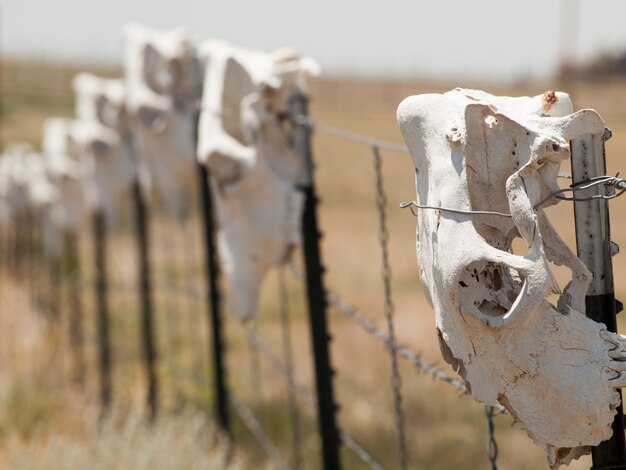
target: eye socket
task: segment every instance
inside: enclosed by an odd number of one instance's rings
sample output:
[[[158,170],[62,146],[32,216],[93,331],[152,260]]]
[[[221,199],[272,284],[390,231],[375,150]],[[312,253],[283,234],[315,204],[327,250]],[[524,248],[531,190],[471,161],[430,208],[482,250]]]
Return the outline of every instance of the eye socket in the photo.
[[[100,122],[108,127],[117,128],[120,121],[121,116],[124,111],[121,104],[115,103],[108,99],[103,95],[98,102],[98,118]]]
[[[91,143],[91,147],[95,156],[99,158],[106,157],[110,152],[111,148],[109,144],[100,139],[96,139]]]

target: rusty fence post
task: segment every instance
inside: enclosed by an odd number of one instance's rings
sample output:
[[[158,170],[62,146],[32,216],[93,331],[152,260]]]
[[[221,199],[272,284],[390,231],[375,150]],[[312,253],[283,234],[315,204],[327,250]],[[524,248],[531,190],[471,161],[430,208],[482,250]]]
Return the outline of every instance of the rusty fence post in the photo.
[[[318,201],[314,181],[314,166],[310,138],[312,129],[305,121],[308,110],[308,98],[302,93],[298,92],[291,97],[289,112],[294,125],[293,138],[293,145],[302,158],[302,179],[299,187],[305,198],[302,222],[302,230],[309,320],[312,343],[317,397],[318,424],[322,445],[322,461],[325,470],[340,469],[339,447],[340,445],[339,432],[336,421],[337,406],[334,399],[333,380],[334,372],[332,368],[330,356],[330,336],[328,327],[326,293],[323,278],[324,269],[322,265],[320,247],[321,235],[319,231],[317,217],[317,205]]]
[[[594,276],[586,297],[586,315],[595,321],[604,323],[609,331],[617,332],[616,313],[616,302],[614,293],[608,200],[603,199],[595,199],[587,201],[574,202],[577,254]],[[572,184],[576,184],[594,177],[606,175],[605,142],[612,135],[607,128],[604,134],[582,136],[571,141]],[[592,449],[593,470],[609,469],[613,470],[626,469],[626,458],[623,407],[620,403],[612,426],[613,436]],[[591,191],[605,191],[604,186],[578,192],[581,197],[592,196]]]

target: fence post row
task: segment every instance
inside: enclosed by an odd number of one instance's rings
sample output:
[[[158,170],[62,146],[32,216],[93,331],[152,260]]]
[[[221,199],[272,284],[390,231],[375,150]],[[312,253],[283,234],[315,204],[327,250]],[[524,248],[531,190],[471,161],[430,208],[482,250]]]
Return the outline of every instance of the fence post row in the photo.
[[[139,270],[140,314],[141,336],[147,385],[148,389],[146,399],[147,409],[149,418],[154,418],[157,412],[158,394],[158,387],[155,367],[156,359],[156,349],[155,342],[151,276],[149,254],[150,250],[149,225],[149,218],[148,209],[138,176],[133,182],[133,196],[136,213],[136,237],[138,246],[139,262]]]
[[[216,231],[215,215],[210,186],[210,172],[206,166],[198,162],[197,167],[200,189],[200,199],[203,230],[205,275],[207,284],[206,289],[211,344],[209,353],[212,360],[215,413],[219,427],[224,434],[230,436],[228,405],[228,399],[226,385],[226,372],[224,358],[224,346],[221,305],[222,301],[219,286],[220,275],[216,242]],[[194,126],[195,132],[194,138],[197,149],[199,113],[196,117]]]
[[[302,225],[302,232],[307,292],[308,309],[313,352],[317,398],[319,430],[322,443],[322,455],[324,470],[340,469],[339,448],[340,441],[336,420],[336,412],[338,408],[335,402],[332,378],[334,372],[331,366],[329,344],[331,339],[327,324],[327,309],[326,292],[323,282],[323,268],[321,263],[320,244],[321,235],[318,228],[316,209],[318,200],[316,194],[313,174],[314,168],[310,139],[311,129],[302,119],[308,114],[308,99],[302,92],[297,92],[290,98],[289,111],[294,128],[293,133],[293,145],[302,158],[302,177],[299,187],[305,198]]]
[[[610,239],[610,226],[608,201],[604,199],[595,199],[587,201],[574,202],[577,250],[577,255],[594,275],[586,297],[586,313],[589,318],[604,323],[609,331],[617,332],[616,313],[616,304],[614,292]],[[571,145],[572,184],[576,184],[594,177],[606,175],[605,142],[612,135],[607,128],[603,135],[588,135],[572,140]],[[626,469],[626,458],[623,407],[620,403],[612,426],[613,436],[592,449],[593,469]],[[599,191],[606,191],[603,187]]]
[[[92,222],[95,262],[95,292],[97,324],[99,367],[99,377],[101,412],[101,417],[109,409],[111,401],[111,358],[110,327],[108,303],[108,280],[106,262],[106,244],[107,230],[105,213],[98,209],[93,215]]]

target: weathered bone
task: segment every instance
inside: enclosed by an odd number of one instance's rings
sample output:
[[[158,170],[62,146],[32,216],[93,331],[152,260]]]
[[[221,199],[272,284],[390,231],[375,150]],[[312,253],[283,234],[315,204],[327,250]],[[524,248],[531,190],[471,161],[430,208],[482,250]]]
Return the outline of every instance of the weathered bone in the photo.
[[[305,90],[305,76],[316,71],[316,64],[310,59],[302,59],[290,50],[282,50],[269,54],[235,47],[225,43],[212,41],[202,45],[202,53],[206,67],[199,132],[198,159],[210,169],[212,189],[220,224],[219,242],[225,273],[230,285],[233,311],[243,319],[250,320],[256,316],[259,291],[262,280],[269,268],[287,262],[293,246],[299,242],[302,195],[295,187],[300,177],[300,160],[290,144],[290,123],[285,119],[289,97],[297,90]]]
[[[41,154],[37,153],[27,144],[15,144],[8,147],[5,153],[0,160],[0,223],[16,222],[27,214],[33,217],[35,222],[40,225],[44,251],[45,255],[56,256],[60,255],[60,223],[64,214],[59,211],[61,194],[60,189],[55,183],[51,176],[49,167],[45,159]]]
[[[71,153],[71,129],[74,121],[64,118],[49,118],[44,122],[42,144],[42,150],[46,163],[50,180],[56,189],[58,197],[55,203],[53,211],[53,223],[59,230],[74,233],[78,231],[83,220],[84,206],[84,195],[83,171],[79,156]]]
[[[2,219],[3,223],[8,223],[12,220],[24,214],[29,209],[29,191],[28,180],[30,155],[34,153],[33,148],[28,144],[21,143],[8,145],[0,161],[0,196],[2,199]]]
[[[76,100],[76,111],[77,121],[67,121],[65,146],[58,150],[65,153],[70,160],[80,161],[87,205],[90,210],[103,210],[107,217],[109,223],[115,223],[121,196],[128,192],[137,170],[132,160],[129,135],[130,127],[126,104],[127,91],[124,82],[118,79],[106,79],[82,72],[74,78],[73,84]]]
[[[195,176],[196,157],[194,136],[195,132],[197,107],[202,82],[201,67],[193,38],[183,28],[164,32],[155,31],[139,25],[127,25],[124,31],[125,68],[125,82],[128,90],[127,102],[133,134],[136,139],[141,174],[144,181],[149,177],[164,198],[169,212],[182,221],[188,214],[189,204],[186,189]]]
[[[532,98],[497,97],[475,90],[456,89],[442,95],[420,95],[407,98],[398,108],[398,119],[416,171],[417,203],[445,208],[511,213],[511,218],[489,215],[470,215],[438,210],[420,210],[417,219],[417,249],[420,277],[436,315],[436,324],[444,358],[461,374],[474,398],[489,405],[501,404],[523,423],[530,437],[546,451],[551,468],[568,463],[612,435],[611,426],[619,398],[616,388],[626,386],[626,337],[606,331],[606,327],[584,316],[584,300],[592,275],[559,236],[539,204],[559,187],[556,180],[561,161],[569,157],[569,140],[582,135],[604,133],[604,122],[594,111],[585,110],[572,114],[572,102],[566,94],[552,92]],[[550,261],[570,268],[573,278],[563,291],[556,307],[545,299],[548,294],[561,292],[549,266]],[[512,240],[520,236],[528,245],[528,253],[522,256],[512,254]]]

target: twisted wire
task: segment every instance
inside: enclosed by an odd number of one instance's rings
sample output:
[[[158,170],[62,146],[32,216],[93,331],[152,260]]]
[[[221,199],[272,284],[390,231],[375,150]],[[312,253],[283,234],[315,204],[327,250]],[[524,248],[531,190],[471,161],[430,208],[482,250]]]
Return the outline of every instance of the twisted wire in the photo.
[[[302,115],[293,117],[292,120],[295,124],[302,126],[306,126],[318,132],[320,132],[354,142],[363,144],[372,147],[376,147],[387,150],[400,153],[409,153],[406,146],[360,134],[337,127],[319,122],[315,121],[308,116]]]
[[[352,450],[357,457],[372,469],[377,470],[384,470],[384,467],[377,461],[373,457],[369,452],[350,435],[344,431],[340,430],[339,435],[341,442],[345,444],[348,448]]]
[[[290,312],[288,295],[284,270],[284,266],[278,269],[278,281],[281,324],[284,362],[286,369],[293,371],[294,367],[291,334]],[[301,465],[302,459],[300,430],[300,418],[294,392],[288,381],[287,383],[288,410],[292,434],[292,450],[293,468],[298,469]]]
[[[304,386],[298,383],[295,378],[291,369],[284,364],[273,352],[257,333],[252,328],[246,327],[244,330],[250,342],[252,342],[257,349],[274,369],[277,372],[284,377],[289,385],[304,401],[306,403],[312,407],[315,407],[317,403],[316,399],[310,391]]]
[[[488,430],[488,434],[486,450],[490,465],[490,470],[497,470],[497,466],[498,446],[495,437],[495,428],[493,419],[494,415],[494,408],[490,406],[485,405],[484,410],[487,418]]]
[[[622,195],[626,192],[626,180],[613,176],[606,175],[588,179],[554,191],[532,207],[536,210],[554,198],[566,201],[579,202],[588,201],[598,199],[610,200],[618,197]],[[415,201],[401,202],[399,207],[403,209],[409,207],[414,216],[418,215],[413,210],[413,206],[421,209],[438,210],[445,212],[472,215],[485,215],[506,217],[511,218],[512,214],[494,211],[470,210],[450,208],[420,204]],[[584,191],[602,185],[612,191],[607,194],[598,194],[586,197],[567,196],[563,196],[564,193],[570,192],[574,194],[579,191]],[[619,191],[614,192],[615,188]]]
[[[248,350],[249,358],[249,381],[250,389],[254,397],[254,406],[260,414],[262,411],[261,405],[263,400],[263,394],[261,378],[261,367],[259,353],[259,349],[256,342],[252,341],[247,342],[249,346]],[[249,334],[256,336],[256,328],[254,324],[245,329],[251,333]]]
[[[395,336],[394,318],[395,308],[393,302],[391,286],[391,271],[389,259],[389,238],[386,211],[387,200],[383,182],[381,156],[378,147],[372,147],[375,173],[376,203],[379,220],[379,241],[382,259],[382,277],[384,289],[384,312],[387,324],[387,333],[390,343],[396,343]],[[400,468],[404,470],[407,468],[407,456],[406,441],[404,429],[404,417],[402,409],[401,378],[398,364],[397,353],[393,348],[389,348],[391,364],[391,382],[394,404],[394,414],[398,445],[398,455]]]
[[[251,411],[239,397],[230,390],[228,393],[228,397],[232,407],[234,409],[255,439],[258,442],[268,455],[280,469],[289,470],[289,466],[280,452],[274,445],[269,437],[265,433],[257,420]]]
[[[353,320],[367,332],[396,352],[399,356],[404,358],[416,366],[416,367],[439,381],[450,384],[462,394],[467,394],[467,390],[461,381],[447,374],[439,368],[431,364],[426,363],[422,358],[405,347],[391,340],[386,333],[380,329],[356,309],[346,304],[339,298],[335,294],[327,294],[327,302],[334,307],[340,312]]]
[[[372,336],[394,350],[402,357],[414,364],[417,368],[438,380],[450,384],[462,394],[467,394],[467,390],[461,381],[447,374],[439,368],[425,362],[416,354],[412,352],[405,347],[390,339],[387,334],[380,329],[356,309],[350,306],[335,294],[331,292],[327,292],[326,298],[327,302],[341,313],[353,320],[367,332]],[[303,282],[305,274],[292,264],[291,271],[294,276]]]

